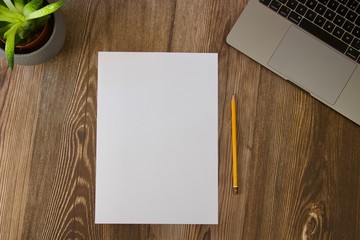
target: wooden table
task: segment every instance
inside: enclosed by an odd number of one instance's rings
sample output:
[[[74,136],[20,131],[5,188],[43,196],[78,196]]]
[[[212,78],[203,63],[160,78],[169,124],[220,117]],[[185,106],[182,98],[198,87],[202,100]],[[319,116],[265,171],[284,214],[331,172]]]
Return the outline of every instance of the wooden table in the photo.
[[[337,113],[232,48],[225,43],[225,38],[246,4],[246,0],[177,0],[97,0],[77,1],[73,0],[66,3],[62,10],[66,17],[68,30],[65,45],[59,54],[47,63],[33,67],[15,66],[13,73],[8,69],[5,60],[0,61],[0,239],[33,239],[37,240],[68,239],[193,240],[207,240],[320,239],[349,240],[360,239],[360,127]],[[97,51],[202,52],[219,52],[219,225],[94,225],[97,74]],[[231,193],[231,169],[230,100],[233,93],[238,95],[238,138],[240,194],[236,196]]]

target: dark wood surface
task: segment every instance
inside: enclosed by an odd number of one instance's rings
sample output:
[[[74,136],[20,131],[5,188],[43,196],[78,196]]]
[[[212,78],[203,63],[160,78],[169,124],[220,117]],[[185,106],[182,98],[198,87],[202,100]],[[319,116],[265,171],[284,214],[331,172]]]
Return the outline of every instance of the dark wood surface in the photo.
[[[312,240],[319,239],[360,240],[360,127],[322,104],[304,92],[225,44],[226,36],[246,4],[246,0],[198,0],[110,0],[106,1],[96,0],[79,1],[69,0],[62,9],[67,21],[67,35],[64,47],[56,57],[44,64],[32,67],[16,66],[12,73],[4,60],[0,59],[0,239],[34,239],[38,240],[61,239],[198,240],[236,240],[291,239]],[[94,225],[97,74],[97,51],[219,52],[219,225]],[[240,195],[234,196],[231,192],[231,169],[230,100],[233,93],[238,95],[238,140]]]

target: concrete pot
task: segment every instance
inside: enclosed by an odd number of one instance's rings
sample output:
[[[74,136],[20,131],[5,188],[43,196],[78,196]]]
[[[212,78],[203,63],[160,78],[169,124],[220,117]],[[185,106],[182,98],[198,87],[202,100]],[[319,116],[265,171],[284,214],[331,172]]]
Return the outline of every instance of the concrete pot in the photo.
[[[15,53],[14,58],[14,63],[21,65],[35,65],[43,63],[53,57],[59,52],[63,45],[65,40],[66,32],[66,24],[64,16],[59,10],[53,13],[54,19],[54,27],[51,35],[48,41],[40,48],[32,52],[23,54],[19,54]],[[5,52],[3,48],[0,48],[0,55],[5,58]]]

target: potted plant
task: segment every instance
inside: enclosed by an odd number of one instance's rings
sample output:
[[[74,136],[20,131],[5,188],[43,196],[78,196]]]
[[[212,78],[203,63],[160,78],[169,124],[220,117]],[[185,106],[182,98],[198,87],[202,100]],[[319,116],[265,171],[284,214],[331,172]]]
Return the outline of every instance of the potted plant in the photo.
[[[67,0],[62,0],[52,3],[43,2],[43,0],[0,0],[0,31],[1,45],[0,54],[5,56],[11,69],[13,69],[14,63],[26,65],[33,65],[38,64],[47,60],[56,54],[60,49],[64,43],[66,27],[63,15],[58,10]],[[50,44],[51,41],[55,41],[55,45]]]

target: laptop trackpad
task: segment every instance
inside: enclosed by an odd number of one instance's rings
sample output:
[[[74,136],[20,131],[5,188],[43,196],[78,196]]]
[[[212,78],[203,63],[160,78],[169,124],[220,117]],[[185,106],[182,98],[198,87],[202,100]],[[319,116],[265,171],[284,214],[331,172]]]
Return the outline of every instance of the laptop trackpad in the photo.
[[[290,80],[312,94],[321,98],[331,104],[335,103],[338,97],[356,68],[356,64],[346,58],[316,39],[294,26],[291,26],[273,55],[268,64]]]

